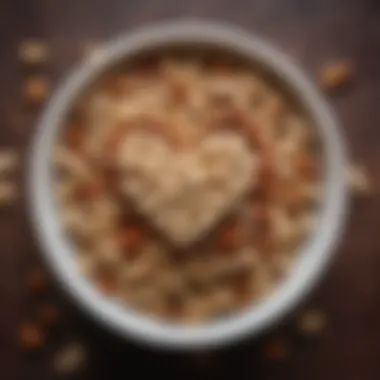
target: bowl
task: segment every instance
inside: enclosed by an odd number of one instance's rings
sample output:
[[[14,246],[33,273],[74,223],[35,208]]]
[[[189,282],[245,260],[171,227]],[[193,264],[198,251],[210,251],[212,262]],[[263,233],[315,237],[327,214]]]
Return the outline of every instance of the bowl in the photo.
[[[190,350],[220,347],[257,334],[280,319],[305,297],[315,284],[330,261],[334,247],[340,237],[346,208],[347,189],[345,179],[346,158],[343,140],[336,119],[323,98],[299,68],[285,55],[260,38],[235,27],[208,21],[178,21],[151,26],[129,33],[108,43],[96,58],[85,62],[68,77],[50,100],[39,124],[31,150],[29,177],[29,201],[33,225],[49,265],[63,287],[81,307],[103,325],[120,335],[154,347],[179,350]],[[164,49],[171,46],[198,47],[214,48],[235,54],[263,68],[287,88],[307,112],[318,132],[322,143],[322,157],[324,168],[324,191],[316,227],[307,242],[299,250],[297,260],[291,273],[271,296],[243,311],[222,320],[199,326],[185,326],[155,321],[122,306],[101,294],[84,278],[76,271],[74,254],[59,224],[57,207],[53,201],[51,155],[53,146],[60,126],[67,112],[80,92],[99,76],[120,61],[151,50]]]

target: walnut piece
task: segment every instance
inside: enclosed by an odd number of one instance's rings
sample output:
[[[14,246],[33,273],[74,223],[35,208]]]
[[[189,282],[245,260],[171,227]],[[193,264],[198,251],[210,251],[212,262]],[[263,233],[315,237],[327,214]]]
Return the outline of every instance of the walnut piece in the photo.
[[[323,90],[330,92],[337,90],[348,84],[352,79],[354,72],[354,66],[352,62],[347,60],[336,60],[338,61],[333,61],[323,66],[320,72],[320,84]]]

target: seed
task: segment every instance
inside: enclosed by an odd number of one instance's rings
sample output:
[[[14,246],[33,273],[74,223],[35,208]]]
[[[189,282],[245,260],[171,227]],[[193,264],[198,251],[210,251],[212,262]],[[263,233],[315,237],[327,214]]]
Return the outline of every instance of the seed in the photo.
[[[320,83],[322,88],[327,91],[333,91],[338,89],[349,83],[352,79],[354,72],[354,66],[352,62],[346,60],[337,61],[331,62],[322,67],[320,74]]]
[[[23,63],[32,65],[41,64],[45,63],[48,59],[49,53],[48,47],[46,43],[42,41],[35,39],[37,40],[27,40],[21,43],[19,50],[19,58]]]
[[[23,95],[27,103],[35,105],[42,103],[45,99],[48,93],[49,87],[47,79],[43,76],[31,76],[25,80],[23,91]]]
[[[22,325],[19,332],[19,338],[20,344],[23,348],[30,349],[37,349],[42,347],[44,343],[44,336],[40,328],[33,324],[27,323],[23,325]]]
[[[327,320],[326,316],[323,312],[316,310],[309,310],[302,315],[299,320],[299,328],[300,332],[306,335],[313,336],[318,334],[322,332],[326,325]]]

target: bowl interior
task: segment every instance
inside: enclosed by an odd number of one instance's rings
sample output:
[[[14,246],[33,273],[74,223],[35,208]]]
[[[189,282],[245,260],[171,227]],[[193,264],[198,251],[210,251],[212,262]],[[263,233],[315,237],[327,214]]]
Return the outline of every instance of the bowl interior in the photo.
[[[147,29],[121,38],[105,47],[99,59],[86,63],[72,74],[51,100],[42,118],[32,153],[32,167],[30,180],[32,215],[48,261],[64,286],[85,310],[111,328],[122,334],[153,345],[186,349],[218,345],[236,340],[250,333],[257,332],[275,321],[295,304],[311,287],[326,264],[341,227],[345,198],[343,145],[334,119],[321,97],[300,71],[282,54],[261,40],[237,30],[209,24],[181,24]],[[248,65],[287,97],[316,129],[321,142],[321,158],[324,169],[324,193],[319,214],[319,220],[313,234],[299,248],[298,258],[291,273],[272,295],[248,309],[218,321],[196,327],[170,324],[153,320],[120,305],[112,299],[103,296],[94,289],[90,282],[79,274],[76,268],[73,249],[61,228],[52,188],[52,176],[51,153],[61,126],[67,114],[81,96],[92,89],[100,80],[124,65],[141,64],[164,54],[174,55],[184,58],[195,54],[216,59],[227,56],[242,65]]]

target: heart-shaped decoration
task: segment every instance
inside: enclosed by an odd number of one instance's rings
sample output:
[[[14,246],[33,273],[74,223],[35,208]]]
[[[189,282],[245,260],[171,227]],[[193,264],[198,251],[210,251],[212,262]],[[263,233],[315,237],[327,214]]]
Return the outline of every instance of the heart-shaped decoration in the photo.
[[[122,171],[121,189],[135,204],[139,211],[143,214],[176,245],[183,246],[197,240],[203,235],[227,212],[233,208],[249,188],[255,185],[256,179],[255,172],[257,160],[242,137],[233,133],[220,133],[206,137],[195,147],[190,151],[178,151],[171,147],[164,139],[144,131],[134,131],[121,142],[118,154],[119,164]]]

